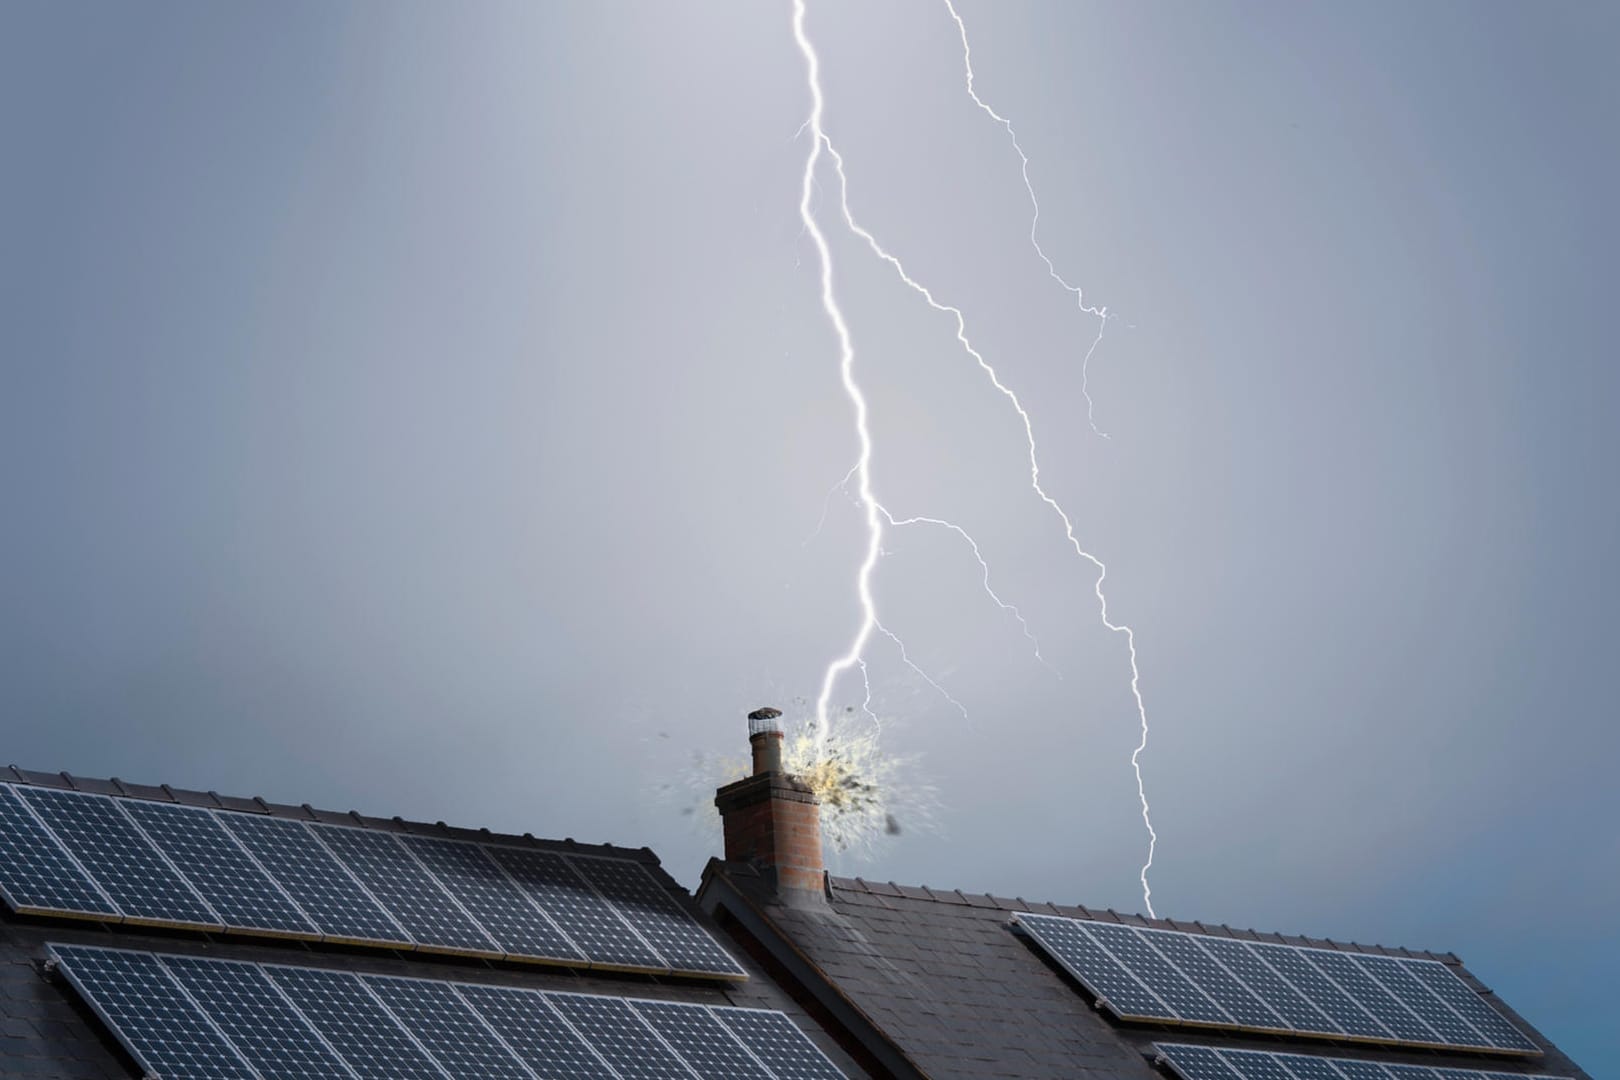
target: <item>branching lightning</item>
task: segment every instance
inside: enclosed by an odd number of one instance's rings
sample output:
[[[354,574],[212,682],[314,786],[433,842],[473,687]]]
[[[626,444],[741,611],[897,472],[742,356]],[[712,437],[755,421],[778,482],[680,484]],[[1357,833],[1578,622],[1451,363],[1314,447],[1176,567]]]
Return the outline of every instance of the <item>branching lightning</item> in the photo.
[[[1154,914],[1148,880],[1157,840],[1142,779],[1140,758],[1147,745],[1148,721],[1142,695],[1134,630],[1128,625],[1111,621],[1105,591],[1106,565],[1081,545],[1068,512],[1043,488],[1032,420],[1018,397],[968,338],[965,316],[959,308],[941,302],[856,220],[850,208],[845,163],[824,129],[819,57],[805,32],[805,0],[793,0],[793,32],[806,65],[812,112],[801,130],[809,130],[812,144],[804,165],[799,210],[804,232],[811,237],[820,259],[821,304],[839,340],[841,382],[854,410],[860,451],[855,467],[833,490],[844,488],[853,477],[867,527],[867,547],[857,575],[857,592],[862,614],[858,629],[846,652],[828,665],[817,701],[813,733],[818,751],[825,751],[829,724],[828,707],[837,680],[855,666],[861,670],[867,696],[863,711],[872,716],[865,651],[874,632],[894,640],[905,663],[966,714],[965,708],[911,662],[903,643],[880,623],[872,588],[872,578],[881,553],[885,525],[929,524],[950,529],[967,542],[982,569],[984,589],[999,606],[1013,613],[1032,642],[1036,642],[1021,614],[991,589],[989,567],[970,534],[944,519],[919,517],[896,518],[875,497],[871,477],[872,441],[867,400],[855,376],[853,339],[834,292],[831,251],[812,209],[816,169],[825,151],[839,179],[839,208],[846,227],[932,308],[953,317],[957,341],[995,388],[1011,404],[1023,426],[1028,453],[1030,485],[1037,496],[1058,516],[1069,546],[1098,573],[1093,586],[1103,626],[1126,639],[1131,671],[1131,689],[1141,727],[1141,739],[1131,758],[1150,846],[1139,876],[1148,913]],[[975,94],[966,29],[949,0],[944,0],[962,35],[969,93],[976,104],[1006,129],[1021,160],[1024,180],[1034,211],[1029,238],[1053,279],[1075,296],[1080,309],[1099,318],[1099,331],[1084,359],[1087,364],[1101,339],[1107,309],[1086,306],[1081,290],[1065,281],[1038,242],[1039,205],[1028,176],[1028,160],[1011,125]]]

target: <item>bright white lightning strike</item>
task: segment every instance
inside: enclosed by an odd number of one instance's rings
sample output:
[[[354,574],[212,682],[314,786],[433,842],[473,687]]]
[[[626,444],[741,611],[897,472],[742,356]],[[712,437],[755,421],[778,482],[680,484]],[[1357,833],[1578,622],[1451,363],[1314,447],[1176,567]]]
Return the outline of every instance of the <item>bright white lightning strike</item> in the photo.
[[[830,249],[811,209],[815,170],[824,147],[839,177],[840,209],[847,228],[933,308],[954,317],[958,342],[1016,411],[1024,427],[1030,467],[1030,483],[1037,496],[1059,516],[1067,540],[1077,554],[1096,569],[1095,591],[1104,627],[1126,637],[1131,669],[1131,688],[1141,727],[1141,741],[1131,757],[1149,841],[1147,859],[1140,872],[1145,907],[1154,915],[1148,878],[1157,841],[1142,780],[1140,758],[1146,747],[1148,727],[1133,629],[1110,620],[1104,586],[1108,567],[1080,544],[1068,513],[1041,485],[1039,460],[1030,417],[1017,396],[970,342],[961,309],[938,302],[930,291],[911,277],[899,259],[883,248],[873,235],[855,220],[848,204],[848,183],[843,160],[827,135],[822,122],[824,101],[819,78],[819,57],[805,34],[805,0],[793,0],[794,37],[806,62],[812,109],[806,124],[813,142],[805,164],[799,210],[805,231],[811,236],[820,257],[822,305],[839,338],[841,379],[855,409],[860,455],[853,471],[868,528],[868,546],[856,580],[863,618],[849,650],[827,667],[816,709],[816,739],[824,741],[828,727],[828,705],[838,677],[857,665],[866,679],[865,649],[874,630],[894,638],[879,622],[871,587],[872,574],[882,549],[883,523],[900,524],[874,497],[870,469],[872,447],[866,399],[853,375],[853,341],[833,291]],[[1018,144],[1012,125],[983,102],[973,90],[971,63],[967,63],[968,91],[978,105],[1006,127],[1023,164],[1024,181],[1035,210],[1030,239],[1055,281],[1074,294],[1081,309],[1106,321],[1106,309],[1086,307],[1081,292],[1060,276],[1035,237],[1040,208],[1028,178],[1028,159]],[[958,527],[937,519],[913,518],[903,523],[932,523],[953,529],[968,541],[983,568],[988,592],[989,570],[971,537]],[[962,32],[965,60],[969,54],[965,26],[948,0],[945,4]],[[1087,363],[1101,338],[1101,328],[1085,358]],[[999,606],[1010,608],[991,592]],[[944,692],[931,678],[927,682]]]

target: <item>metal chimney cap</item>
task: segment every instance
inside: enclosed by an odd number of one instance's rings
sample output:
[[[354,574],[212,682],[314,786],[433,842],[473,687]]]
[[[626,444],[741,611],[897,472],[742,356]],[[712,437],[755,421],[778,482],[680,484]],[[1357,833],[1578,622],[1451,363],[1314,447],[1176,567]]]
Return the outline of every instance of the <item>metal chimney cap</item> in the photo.
[[[782,729],[777,720],[782,714],[781,710],[771,707],[763,707],[748,713],[749,728],[749,736],[766,733],[780,733]]]

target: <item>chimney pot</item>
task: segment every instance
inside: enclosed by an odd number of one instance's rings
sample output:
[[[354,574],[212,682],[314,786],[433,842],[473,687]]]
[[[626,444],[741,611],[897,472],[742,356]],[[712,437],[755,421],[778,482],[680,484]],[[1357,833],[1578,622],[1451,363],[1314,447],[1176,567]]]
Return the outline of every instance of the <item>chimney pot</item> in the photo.
[[[762,707],[748,714],[748,727],[754,775],[769,773],[778,773],[782,771],[782,749],[784,734],[778,719],[782,714],[781,710],[771,707]]]

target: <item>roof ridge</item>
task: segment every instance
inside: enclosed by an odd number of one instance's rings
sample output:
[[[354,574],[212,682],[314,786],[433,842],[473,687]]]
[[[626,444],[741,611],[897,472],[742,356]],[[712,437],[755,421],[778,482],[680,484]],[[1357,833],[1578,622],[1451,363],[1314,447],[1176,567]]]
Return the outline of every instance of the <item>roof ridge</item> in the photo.
[[[260,796],[227,796],[212,790],[204,791],[174,787],[164,782],[155,785],[135,783],[117,777],[101,778],[82,777],[65,771],[50,773],[30,770],[11,764],[0,770],[0,782],[192,806],[336,825],[481,843],[526,847],[585,855],[608,855],[662,868],[659,858],[649,847],[630,848],[608,843],[584,843],[569,837],[559,839],[541,838],[528,831],[521,834],[496,832],[484,827],[452,826],[442,820],[431,822],[363,814],[356,810],[340,811],[318,808],[308,804],[273,803]]]

